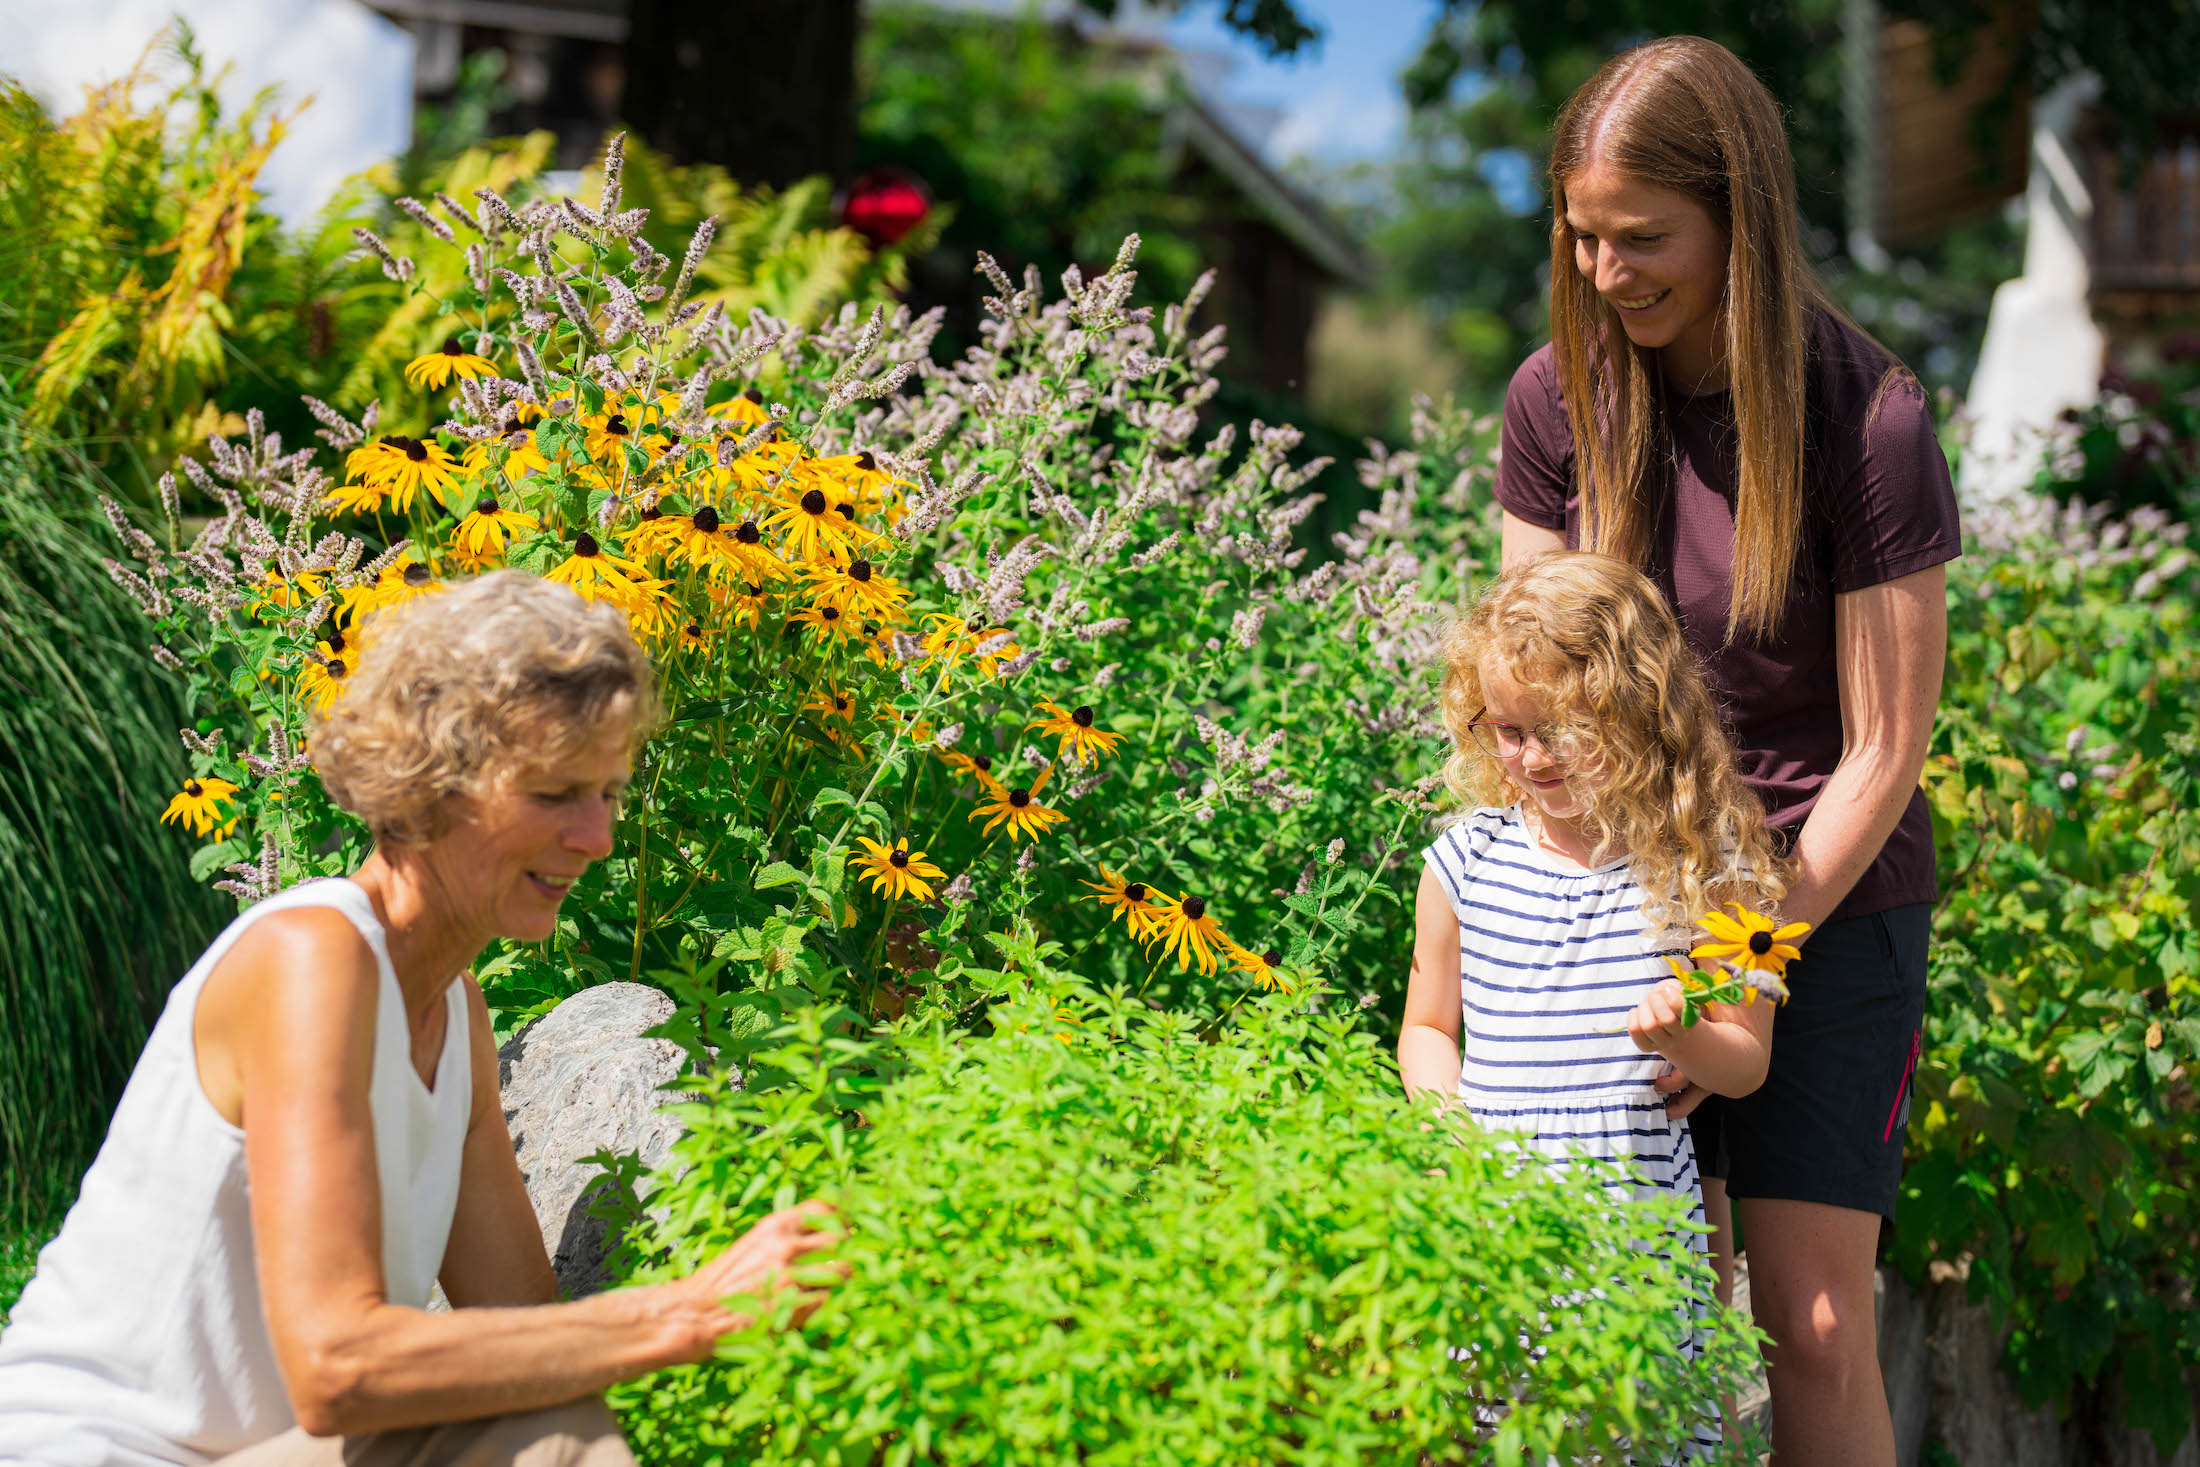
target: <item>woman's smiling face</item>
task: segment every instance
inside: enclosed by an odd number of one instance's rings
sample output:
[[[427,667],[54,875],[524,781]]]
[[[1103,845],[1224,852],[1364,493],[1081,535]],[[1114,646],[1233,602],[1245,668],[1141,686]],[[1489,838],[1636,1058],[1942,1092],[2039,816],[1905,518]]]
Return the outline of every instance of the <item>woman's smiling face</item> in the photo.
[[[1645,349],[1667,351],[1666,373],[1682,385],[1724,386],[1724,376],[1712,370],[1719,364],[1719,318],[1726,285],[1729,242],[1726,231],[1702,205],[1688,195],[1631,178],[1595,158],[1565,182],[1565,221],[1574,238],[1575,266],[1613,309],[1632,343]]]
[[[563,897],[589,866],[610,853],[620,801],[629,777],[630,733],[622,727],[606,731],[593,745],[522,772],[506,786],[481,796],[450,796],[451,829],[429,848],[441,884],[459,919],[480,931],[521,941],[540,941],[552,933]]]

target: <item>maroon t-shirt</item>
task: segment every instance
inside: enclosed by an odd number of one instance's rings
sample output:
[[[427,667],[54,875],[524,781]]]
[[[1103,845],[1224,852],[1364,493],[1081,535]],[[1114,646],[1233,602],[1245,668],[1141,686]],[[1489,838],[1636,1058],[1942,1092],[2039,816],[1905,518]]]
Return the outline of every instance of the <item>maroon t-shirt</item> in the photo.
[[[1961,554],[1957,502],[1923,389],[1905,376],[1871,412],[1889,357],[1859,331],[1822,312],[1815,322],[1808,365],[1804,537],[1783,618],[1774,636],[1762,644],[1743,632],[1726,644],[1738,482],[1731,394],[1663,395],[1676,458],[1647,571],[1674,606],[1686,638],[1702,661],[1736,747],[1742,774],[1764,802],[1776,840],[1789,847],[1838,761],[1843,743],[1834,637],[1834,597],[1949,561]],[[1575,453],[1551,348],[1546,344],[1517,369],[1507,393],[1495,498],[1522,521],[1565,533],[1569,546],[1580,542]],[[1930,817],[1922,791],[1914,793],[1894,832],[1828,921],[1937,899]]]

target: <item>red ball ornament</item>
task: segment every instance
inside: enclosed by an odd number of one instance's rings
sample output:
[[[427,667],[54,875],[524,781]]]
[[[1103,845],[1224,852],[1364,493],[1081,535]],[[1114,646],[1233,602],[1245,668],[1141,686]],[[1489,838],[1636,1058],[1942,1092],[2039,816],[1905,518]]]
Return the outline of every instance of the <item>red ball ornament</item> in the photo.
[[[923,223],[929,212],[930,197],[921,179],[894,168],[876,168],[859,175],[847,187],[837,204],[838,222],[867,239],[876,249],[894,245]]]

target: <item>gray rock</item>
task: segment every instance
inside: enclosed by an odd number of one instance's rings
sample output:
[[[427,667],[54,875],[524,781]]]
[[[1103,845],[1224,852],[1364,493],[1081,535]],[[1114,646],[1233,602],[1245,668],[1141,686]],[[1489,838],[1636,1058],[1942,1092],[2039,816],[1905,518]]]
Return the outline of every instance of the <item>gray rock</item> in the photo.
[[[664,1089],[680,1075],[685,1054],[672,1041],[640,1037],[673,1013],[669,996],[638,983],[616,982],[583,990],[511,1037],[498,1052],[505,1121],[563,1294],[575,1298],[601,1290],[612,1280],[604,1263],[611,1244],[604,1222],[587,1215],[603,1178],[602,1168],[581,1160],[604,1149],[637,1155],[651,1168],[664,1162],[683,1127],[659,1107],[678,1096]]]

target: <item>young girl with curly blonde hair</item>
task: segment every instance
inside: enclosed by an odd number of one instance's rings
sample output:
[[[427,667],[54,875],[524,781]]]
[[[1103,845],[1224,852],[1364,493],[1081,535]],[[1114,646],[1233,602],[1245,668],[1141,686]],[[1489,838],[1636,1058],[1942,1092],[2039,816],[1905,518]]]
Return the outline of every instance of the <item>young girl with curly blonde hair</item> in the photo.
[[[1743,782],[1699,665],[1656,586],[1623,561],[1594,553],[1555,551],[1508,569],[1448,635],[1441,708],[1454,745],[1444,779],[1467,812],[1428,849],[1417,901],[1417,935],[1397,1059],[1409,1095],[1436,1095],[1492,1131],[1525,1132],[1545,1155],[1608,1159],[1637,1195],[1681,1195],[1702,1223],[1702,1193],[1688,1122],[1670,1117],[1655,1083],[1669,1062],[1716,1093],[1743,1096],[1762,1083],[1769,1063],[1772,1004],[1709,1005],[1696,1025],[1684,1027],[1682,991],[1664,957],[1686,952],[1692,919],[1726,901],[1768,912],[1787,894],[1786,866],[1773,853],[1759,802]],[[1699,1451],[1719,1444],[1715,1422],[1697,1428]]]

